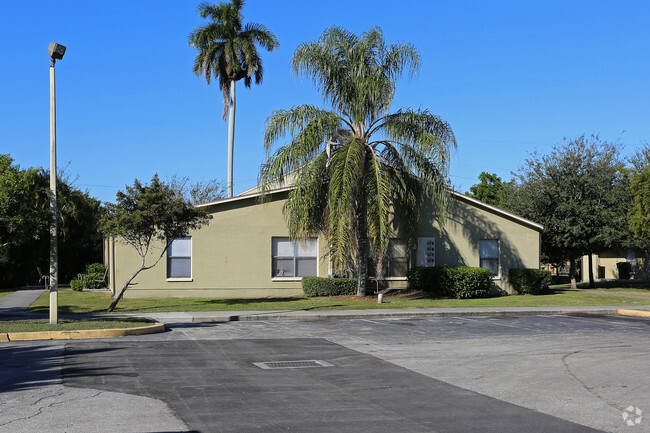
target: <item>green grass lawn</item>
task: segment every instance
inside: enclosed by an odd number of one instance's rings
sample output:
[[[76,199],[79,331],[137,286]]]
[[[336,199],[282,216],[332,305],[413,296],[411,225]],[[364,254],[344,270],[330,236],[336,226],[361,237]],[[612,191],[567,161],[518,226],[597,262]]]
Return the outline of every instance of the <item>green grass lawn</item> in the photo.
[[[15,292],[17,290],[15,289],[0,289],[0,298],[4,298],[3,297]]]
[[[360,298],[353,296],[321,297],[314,298],[298,297],[274,298],[236,298],[232,299],[222,298],[160,298],[122,299],[115,310],[116,313],[145,313],[182,311],[189,312],[220,311],[272,311],[295,310],[343,310],[366,309],[466,307],[513,307],[560,306],[650,305],[650,300],[635,298],[616,297],[585,292],[554,290],[549,294],[536,296],[528,295],[509,296],[483,299],[432,299],[412,294],[385,296],[383,304],[378,304],[375,296]],[[68,289],[61,289],[59,293],[59,314],[75,314],[104,313],[111,301],[111,296],[107,293],[74,292]],[[49,306],[49,296],[46,292],[27,311],[47,314]]]
[[[624,283],[617,281],[604,281],[602,282],[595,282],[595,288],[592,290],[607,292],[622,294],[645,295],[650,296],[650,286],[645,282],[630,282]],[[589,282],[581,282],[577,284],[577,288],[583,290],[589,290]],[[553,286],[551,287],[555,289],[569,289],[571,284],[562,284]]]
[[[129,328],[147,326],[153,322],[143,318],[107,318],[109,319],[85,320],[59,319],[58,324],[54,325],[50,324],[48,319],[3,320],[0,321],[0,333],[17,332],[54,331],[83,330]]]

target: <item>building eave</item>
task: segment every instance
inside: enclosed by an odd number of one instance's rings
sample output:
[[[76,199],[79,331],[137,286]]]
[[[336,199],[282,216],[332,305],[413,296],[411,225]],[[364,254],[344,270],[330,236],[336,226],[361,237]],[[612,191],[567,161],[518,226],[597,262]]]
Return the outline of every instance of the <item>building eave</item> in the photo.
[[[258,198],[264,194],[261,192],[256,192],[252,193],[243,193],[233,197],[225,198],[203,203],[195,204],[194,207],[200,208],[229,203],[240,201],[253,198]],[[290,186],[276,189],[268,191],[267,194],[275,194],[284,192],[289,191],[294,188]]]

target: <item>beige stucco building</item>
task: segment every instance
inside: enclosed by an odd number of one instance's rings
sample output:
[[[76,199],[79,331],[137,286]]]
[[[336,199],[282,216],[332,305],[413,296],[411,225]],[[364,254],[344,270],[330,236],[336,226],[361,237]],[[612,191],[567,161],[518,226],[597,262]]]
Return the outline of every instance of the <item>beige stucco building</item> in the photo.
[[[268,202],[260,203],[258,193],[251,193],[198,205],[206,210],[212,217],[208,225],[184,238],[176,240],[157,266],[139,274],[125,293],[125,297],[268,297],[301,295],[301,277],[308,275],[326,277],[331,274],[324,238],[315,238],[303,243],[290,243],[282,210],[289,188],[273,191]],[[461,194],[454,192],[451,206],[443,227],[438,223],[431,206],[423,210],[416,249],[408,250],[399,238],[392,241],[387,275],[383,283],[390,286],[406,287],[406,271],[413,266],[481,266],[493,270],[495,289],[512,293],[507,271],[512,268],[538,268],[540,264],[540,232],[543,226]],[[112,238],[104,241],[105,263],[108,267],[109,287],[115,292],[138,267],[140,258],[131,247]],[[152,258],[162,251],[162,243],[151,253]]]
[[[611,249],[592,255],[592,265],[593,275],[595,280],[611,280],[626,277],[619,273],[618,263],[627,262],[630,264],[630,272],[629,279],[646,280],[650,274],[648,267],[647,252],[639,250]],[[582,281],[589,281],[588,273],[589,265],[589,257],[586,255],[582,257]]]

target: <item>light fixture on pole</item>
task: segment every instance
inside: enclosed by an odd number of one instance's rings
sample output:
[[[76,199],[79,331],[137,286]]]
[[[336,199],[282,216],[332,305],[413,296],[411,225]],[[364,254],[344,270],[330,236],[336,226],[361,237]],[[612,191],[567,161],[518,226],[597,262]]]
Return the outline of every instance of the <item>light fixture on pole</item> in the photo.
[[[57,171],[56,164],[56,111],[55,88],[55,61],[62,59],[66,50],[65,46],[50,41],[48,52],[51,60],[50,69],[50,209],[52,214],[50,228],[50,276],[49,280],[50,284],[50,324],[58,324],[58,248],[57,225],[57,208],[56,175]]]

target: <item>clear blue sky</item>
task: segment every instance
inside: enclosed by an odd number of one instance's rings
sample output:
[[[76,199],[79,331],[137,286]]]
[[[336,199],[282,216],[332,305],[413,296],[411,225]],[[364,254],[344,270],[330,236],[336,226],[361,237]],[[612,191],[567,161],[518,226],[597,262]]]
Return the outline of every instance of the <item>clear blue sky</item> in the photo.
[[[358,33],[374,25],[383,28],[387,42],[411,42],[420,50],[423,65],[417,77],[400,81],[393,107],[427,108],[450,123],[459,143],[451,164],[451,180],[457,191],[466,192],[481,171],[495,172],[507,180],[532,151],[546,152],[565,137],[596,133],[606,141],[620,141],[628,154],[650,139],[650,38],[647,31],[650,6],[648,1],[439,1],[397,2],[380,0],[276,1],[249,0],[244,7],[244,20],[263,23],[279,37],[281,48],[271,53],[263,52],[264,83],[249,90],[238,84],[234,173],[235,194],[255,185],[259,167],[265,156],[262,145],[265,118],[274,110],[304,103],[323,104],[310,81],[301,82],[290,73],[290,59],[298,43],[315,40],[328,26],[337,25]],[[194,181],[227,178],[227,123],[221,121],[222,98],[217,86],[207,84],[190,71],[196,51],[187,45],[187,33],[204,22],[196,12],[197,1],[166,0],[56,1],[35,0],[30,2],[2,1],[0,71],[0,153],[9,153],[22,166],[49,166],[49,58],[46,52],[50,40],[68,46],[64,59],[57,62],[58,163],[77,179],[77,186],[104,201],[114,201],[115,192],[136,179],[149,180],[155,172],[164,179],[173,175],[188,176]]]

